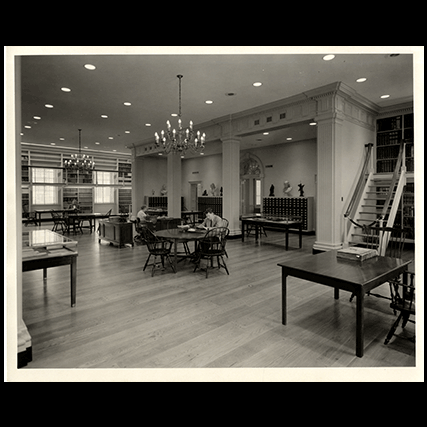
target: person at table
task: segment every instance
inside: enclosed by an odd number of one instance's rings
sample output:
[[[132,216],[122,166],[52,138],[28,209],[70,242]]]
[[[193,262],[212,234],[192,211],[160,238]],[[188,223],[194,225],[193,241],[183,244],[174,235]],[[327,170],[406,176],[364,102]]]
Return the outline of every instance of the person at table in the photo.
[[[68,208],[69,209],[75,209],[73,210],[77,211],[79,210],[79,206],[78,201],[76,198],[74,198]]]
[[[196,226],[196,228],[200,228],[208,230],[213,229],[211,228],[221,227],[223,223],[222,218],[213,213],[213,209],[209,208],[205,211],[205,216],[206,216],[205,220],[200,224]]]
[[[146,222],[148,218],[147,219],[147,215],[145,211],[147,210],[147,205],[142,205],[140,209],[137,214],[137,216],[140,220],[142,222]]]

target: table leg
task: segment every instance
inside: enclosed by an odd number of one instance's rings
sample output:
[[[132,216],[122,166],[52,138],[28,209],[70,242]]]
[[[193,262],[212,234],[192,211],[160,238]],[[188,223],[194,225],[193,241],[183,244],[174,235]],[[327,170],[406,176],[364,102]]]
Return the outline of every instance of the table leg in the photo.
[[[71,261],[70,268],[70,272],[71,292],[71,307],[74,307],[76,304],[76,290],[77,270],[77,259],[78,258],[74,257]]]
[[[363,357],[364,353],[364,295],[363,291],[357,294],[356,317],[356,355],[359,357]]]
[[[339,298],[339,289],[340,288],[336,287],[334,289],[334,297],[337,301]]]
[[[174,239],[174,268],[176,272],[177,270],[177,239]]]
[[[257,223],[255,226],[255,241],[258,242],[259,226]]]
[[[289,242],[289,227],[288,227],[286,228],[285,229],[285,233],[286,237],[285,240],[286,238],[286,243],[285,247],[286,251],[288,250]]]
[[[47,268],[43,268],[43,279],[44,281],[47,280]]]
[[[282,324],[286,326],[287,320],[287,275],[285,275],[282,269]]]

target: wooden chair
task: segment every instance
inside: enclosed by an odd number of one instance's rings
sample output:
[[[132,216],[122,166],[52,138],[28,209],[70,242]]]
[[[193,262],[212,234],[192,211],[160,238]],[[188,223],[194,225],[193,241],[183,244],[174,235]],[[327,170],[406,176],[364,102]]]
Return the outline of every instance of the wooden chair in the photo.
[[[165,265],[164,260],[166,257],[175,274],[176,271],[170,257],[172,242],[168,240],[159,238],[150,230],[146,227],[141,227],[141,235],[144,242],[147,246],[149,254],[143,269],[144,272],[152,255],[154,256],[154,260],[151,275],[153,276],[156,268],[158,264],[156,261],[159,256],[164,269]]]
[[[64,231],[68,232],[68,224],[61,214],[53,210],[52,209],[51,214],[54,223],[53,227],[51,231],[58,232],[60,227],[62,234]]]
[[[386,227],[364,226],[363,229],[363,241],[360,245],[368,248],[377,250],[379,255],[394,258],[401,258],[403,248],[407,231],[406,229],[395,227]],[[384,296],[379,294],[368,292],[368,295],[391,300],[391,297]],[[355,295],[353,293],[350,298],[350,302],[352,301]],[[400,281],[399,277],[395,280]]]
[[[225,254],[226,241],[230,231],[227,227],[217,227],[209,230],[199,242],[199,249],[197,255],[196,264],[193,272],[195,272],[197,268],[200,268],[201,259],[206,259],[206,279],[208,276],[209,260],[212,268],[213,266],[213,259],[217,257],[218,270],[222,267],[226,270],[227,274],[229,275],[228,269],[223,257]],[[221,265],[220,258],[222,262]]]
[[[390,340],[393,336],[401,320],[403,319],[402,328],[405,328],[407,322],[415,323],[415,320],[408,319],[411,315],[415,316],[415,273],[409,272],[405,272],[405,283],[395,282],[390,282],[391,300],[390,307],[396,312],[400,312],[400,313],[397,319],[393,324],[385,340],[384,344],[388,344]],[[415,337],[409,339],[415,343]]]
[[[36,217],[34,212],[30,212],[28,206],[29,205],[23,205],[23,210],[22,217],[25,219],[24,226],[27,226],[32,223],[37,226],[38,225]]]

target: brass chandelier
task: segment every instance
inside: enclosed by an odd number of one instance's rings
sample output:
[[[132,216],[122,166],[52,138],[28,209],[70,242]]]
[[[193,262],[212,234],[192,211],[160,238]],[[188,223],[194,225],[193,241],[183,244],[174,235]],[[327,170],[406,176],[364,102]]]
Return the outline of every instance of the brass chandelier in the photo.
[[[179,82],[179,102],[178,125],[178,129],[172,128],[169,119],[166,123],[167,127],[166,131],[162,130],[160,135],[156,132],[155,134],[156,146],[162,148],[164,153],[168,154],[171,152],[184,154],[185,151],[189,150],[193,152],[201,152],[205,147],[204,143],[206,137],[205,133],[200,134],[200,130],[194,133],[192,120],[189,123],[189,128],[182,128],[181,111],[181,83],[182,75],[177,75]]]
[[[89,156],[81,153],[81,129],[78,129],[79,133],[79,154],[71,154],[71,160],[64,160],[64,167],[66,170],[73,171],[79,170],[80,171],[89,171],[93,170],[95,166],[95,162],[90,160]]]

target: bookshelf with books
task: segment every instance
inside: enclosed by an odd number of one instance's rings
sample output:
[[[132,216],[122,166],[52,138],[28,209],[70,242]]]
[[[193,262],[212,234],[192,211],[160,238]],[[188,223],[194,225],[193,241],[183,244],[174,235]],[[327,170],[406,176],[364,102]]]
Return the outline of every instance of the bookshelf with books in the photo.
[[[409,113],[390,117],[382,118],[377,120],[376,149],[376,167],[377,173],[392,173],[396,165],[399,151],[400,142],[404,139],[406,146],[405,157],[407,172],[414,172],[414,152],[413,113]]]
[[[120,188],[119,187],[118,192],[119,213],[128,213],[132,212],[132,190],[130,189]]]
[[[93,212],[93,187],[70,187],[68,186],[63,188],[63,207],[66,208],[72,203],[73,199],[77,199],[79,206],[80,212],[84,213],[88,213]]]
[[[401,141],[405,141],[405,162],[407,174],[407,183],[403,191],[402,199],[398,210],[396,214],[395,225],[405,227],[408,231],[406,237],[406,241],[413,242],[415,238],[415,204],[414,199],[415,193],[413,172],[414,174],[414,117],[413,113],[408,113],[377,119],[376,140],[377,138],[376,151],[376,169],[377,173],[393,173],[396,165]],[[378,200],[377,204],[384,203]],[[377,188],[378,192],[382,188]],[[384,191],[389,190],[385,187]]]
[[[283,198],[267,197],[263,199],[263,215],[275,217],[299,216],[303,219],[303,231],[308,232],[314,231],[314,221],[313,214],[314,197],[289,197]]]
[[[126,163],[118,161],[118,180],[119,184],[121,184],[125,186],[131,186],[132,182],[132,180],[131,163]]]

